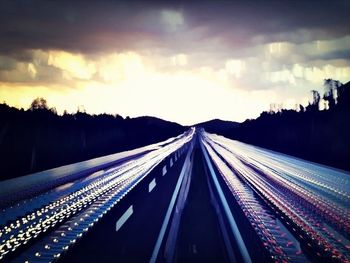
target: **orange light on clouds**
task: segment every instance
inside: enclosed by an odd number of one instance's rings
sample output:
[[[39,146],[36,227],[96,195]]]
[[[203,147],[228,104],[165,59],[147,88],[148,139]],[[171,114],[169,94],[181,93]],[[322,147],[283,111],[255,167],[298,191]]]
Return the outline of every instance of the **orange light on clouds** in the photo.
[[[108,113],[134,117],[145,115],[155,116],[188,125],[214,118],[243,121],[244,119],[257,114],[268,106],[270,102],[262,99],[261,95],[266,92],[265,97],[271,98],[271,91],[264,91],[259,95],[233,87],[229,80],[229,74],[238,74],[241,70],[238,64],[229,65],[228,69],[215,70],[209,67],[205,67],[199,70],[182,68],[188,63],[188,55],[180,54],[168,58],[168,64],[173,67],[167,71],[158,70],[154,61],[148,57],[144,57],[137,53],[131,52],[109,54],[93,59],[88,59],[82,55],[59,51],[49,51],[47,65],[61,70],[64,82],[60,83],[32,84],[24,83],[0,83],[0,95],[8,104],[20,107],[27,108],[33,99],[40,96],[46,98],[50,106],[56,108],[59,113],[65,111],[74,112],[82,104],[88,113]],[[27,70],[34,71],[33,66]]]

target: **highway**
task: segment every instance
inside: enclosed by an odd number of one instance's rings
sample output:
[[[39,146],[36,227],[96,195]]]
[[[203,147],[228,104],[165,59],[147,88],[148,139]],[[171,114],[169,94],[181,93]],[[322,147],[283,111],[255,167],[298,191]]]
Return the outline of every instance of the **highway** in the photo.
[[[350,258],[349,226],[350,222],[350,178],[348,173],[326,167],[235,141],[229,140],[221,136],[204,133],[201,141],[203,149],[208,155],[216,170],[222,185],[228,189],[227,198],[234,198],[242,216],[249,222],[245,223],[258,238],[254,248],[249,248],[249,237],[244,238],[248,231],[240,231],[248,250],[252,256],[254,251],[265,250],[267,259],[272,259],[279,262],[306,262],[310,261],[321,262],[348,262]],[[235,220],[239,220],[238,213]]]
[[[0,261],[11,262],[215,262],[350,262],[350,173],[306,161],[208,133],[201,129],[190,128],[187,132],[169,140],[145,147],[31,175],[0,182],[1,213],[0,222]]]
[[[28,200],[24,200],[2,210],[1,219],[3,224],[0,230],[0,248],[1,258],[12,260],[16,262],[35,261],[39,259],[47,262],[57,259],[91,228],[110,210],[134,188],[148,176],[152,170],[172,154],[170,159],[173,163],[178,156],[182,154],[193,136],[193,129],[179,137],[161,144],[158,148],[130,160],[124,161],[120,165],[96,172],[74,181],[63,184]],[[156,180],[148,184],[149,190],[156,185]],[[163,174],[167,172],[168,167],[164,166]],[[121,228],[123,220],[119,222]],[[37,183],[35,182],[33,189]]]

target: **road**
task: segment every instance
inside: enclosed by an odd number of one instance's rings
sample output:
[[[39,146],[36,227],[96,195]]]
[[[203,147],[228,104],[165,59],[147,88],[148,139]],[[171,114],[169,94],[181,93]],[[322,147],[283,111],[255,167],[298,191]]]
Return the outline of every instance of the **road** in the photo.
[[[61,168],[0,183],[0,195],[3,199],[0,221],[0,260],[10,262],[96,262],[264,262],[350,262],[350,173],[320,165],[208,133],[203,130],[192,128],[185,133],[160,143],[131,151]]]
[[[51,261],[59,258],[86,232],[101,220],[105,214],[115,206],[134,188],[140,183],[144,184],[144,179],[149,177],[154,168],[161,165],[169,155],[174,155],[173,158],[184,151],[193,136],[193,129],[181,136],[162,144],[158,148],[113,167],[90,174],[75,181],[66,183],[34,197],[28,200],[24,200],[3,210],[1,217],[4,223],[0,231],[0,254],[4,259],[18,262],[42,260]],[[32,188],[36,186],[36,181]]]
[[[208,154],[217,172],[220,176],[221,184],[229,189],[228,198],[234,198],[251,231],[259,237],[252,247],[248,231],[241,231],[244,242],[248,244],[251,256],[256,251],[267,250],[265,257],[280,261],[305,262],[309,261],[322,262],[345,262],[350,260],[350,245],[349,241],[350,233],[350,178],[348,173],[256,147],[227,139],[220,136],[203,133],[201,142],[204,149]]]

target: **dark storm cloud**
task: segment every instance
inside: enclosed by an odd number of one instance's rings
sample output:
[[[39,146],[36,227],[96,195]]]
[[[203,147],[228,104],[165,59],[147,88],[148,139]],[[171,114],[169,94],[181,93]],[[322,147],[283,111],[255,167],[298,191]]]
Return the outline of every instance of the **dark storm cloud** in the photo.
[[[129,49],[139,49],[156,48],[168,51],[192,52],[196,50],[210,51],[217,50],[216,45],[222,45],[222,52],[234,52],[234,49],[281,40],[297,43],[307,42],[316,39],[326,39],[344,36],[350,33],[349,5],[348,1],[237,1],[206,2],[202,1],[189,2],[161,1],[146,3],[134,1],[29,1],[11,0],[0,2],[0,53],[16,57],[20,60],[30,60],[30,54],[24,52],[29,49],[57,49],[92,54],[100,52],[117,51]],[[168,14],[169,24],[162,22],[162,13],[165,9],[175,12]],[[173,19],[178,19],[175,30],[170,27]]]
[[[316,57],[314,58],[325,60],[331,60],[340,59],[349,60],[350,63],[350,49],[347,50],[344,50],[338,51],[327,53],[323,55],[319,55]]]
[[[212,3],[196,6],[192,5],[187,11],[186,16],[189,20],[192,28],[203,26],[206,27],[206,34],[201,38],[219,38],[222,44],[229,47],[234,53],[239,54],[241,49],[260,44],[275,42],[290,42],[298,44],[308,42],[315,40],[324,40],[341,37],[350,33],[350,17],[347,15],[350,9],[349,2],[341,1],[254,1],[234,2],[224,2],[219,5]]]
[[[3,1],[0,8],[1,12],[0,21],[0,36],[1,40],[0,49],[4,52],[14,53],[18,50],[29,49],[59,49],[72,51],[91,52],[102,50],[109,46],[114,45],[118,48],[126,45],[125,40],[129,38],[134,34],[143,33],[147,33],[146,30],[139,30],[132,25],[140,10],[126,10],[125,5],[109,2],[101,4],[84,2],[80,1],[65,2],[55,1],[18,1]]]

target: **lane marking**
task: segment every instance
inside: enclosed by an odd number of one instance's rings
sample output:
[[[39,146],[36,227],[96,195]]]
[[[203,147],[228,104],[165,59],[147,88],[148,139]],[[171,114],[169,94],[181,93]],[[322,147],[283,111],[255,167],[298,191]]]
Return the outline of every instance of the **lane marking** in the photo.
[[[162,170],[162,176],[164,176],[167,172],[167,170],[166,165],[165,165]]]
[[[116,223],[116,231],[118,231],[128,219],[133,213],[133,206],[131,205],[124,213],[119,219]]]
[[[155,177],[149,184],[149,185],[148,189],[149,187],[148,191],[151,192],[154,188],[156,186],[156,182]]]
[[[216,174],[209,158],[209,156],[202,141],[200,141],[200,146],[203,154],[205,158],[207,164],[215,186],[222,204],[230,226],[231,230],[233,233],[239,249],[245,263],[251,263],[252,261],[242,237],[236,222],[233,216],[226,199],[224,195],[223,191],[217,178]]]
[[[174,166],[173,165],[173,161],[171,157],[170,159],[170,167]]]
[[[152,254],[151,258],[149,262],[151,263],[155,263],[157,259],[162,242],[172,213],[180,188],[181,185],[184,177],[187,172],[188,168],[190,165],[190,158],[193,148],[193,144],[191,144],[191,147],[188,152],[181,171],[174,191],[167,210],[163,223]]]
[[[180,188],[174,209],[173,215],[169,224],[169,231],[165,240],[164,255],[165,258],[168,263],[173,261],[175,252],[176,242],[178,236],[179,228],[183,210],[184,209],[188,193],[190,186],[192,170],[193,155],[191,155],[191,160],[184,178]]]

